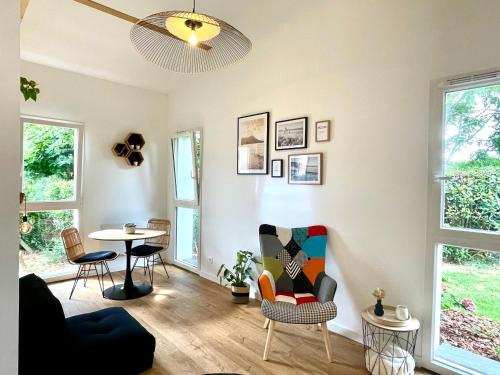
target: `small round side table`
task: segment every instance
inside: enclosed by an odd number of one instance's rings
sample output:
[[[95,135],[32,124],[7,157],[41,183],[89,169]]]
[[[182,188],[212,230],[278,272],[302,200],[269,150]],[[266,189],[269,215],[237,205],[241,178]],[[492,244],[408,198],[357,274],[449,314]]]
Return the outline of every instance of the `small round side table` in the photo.
[[[420,323],[418,319],[411,317],[407,324],[403,326],[393,326],[382,324],[380,320],[375,320],[369,312],[373,311],[374,306],[370,306],[361,312],[363,335],[363,340],[366,368],[372,374],[384,375],[401,374],[409,373],[408,370],[414,368],[414,354]]]

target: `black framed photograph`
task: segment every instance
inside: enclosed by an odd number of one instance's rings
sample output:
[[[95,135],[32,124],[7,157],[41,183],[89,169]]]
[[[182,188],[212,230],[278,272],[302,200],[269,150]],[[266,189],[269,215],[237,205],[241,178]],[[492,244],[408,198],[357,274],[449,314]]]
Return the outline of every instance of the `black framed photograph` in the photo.
[[[308,154],[295,154],[289,155],[288,164],[288,184],[322,185],[322,153],[310,153]]]
[[[315,133],[315,141],[318,142],[325,142],[330,141],[330,120],[322,120],[324,121],[320,121],[316,122]]]
[[[283,177],[283,159],[273,159],[271,165],[271,177],[275,177],[278,178]]]
[[[275,123],[275,150],[299,149],[307,147],[307,129],[308,121],[307,117],[279,121]]]
[[[266,112],[252,115],[239,117],[237,127],[237,174],[268,174],[268,158],[269,122],[269,112]]]

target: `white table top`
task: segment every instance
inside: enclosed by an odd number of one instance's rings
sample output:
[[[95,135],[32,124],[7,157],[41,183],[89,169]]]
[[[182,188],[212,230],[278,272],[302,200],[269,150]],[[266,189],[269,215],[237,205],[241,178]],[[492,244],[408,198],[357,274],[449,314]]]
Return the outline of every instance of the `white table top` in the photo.
[[[149,229],[136,228],[136,232],[133,234],[128,234],[123,231],[123,229],[110,229],[93,232],[88,235],[89,238],[98,240],[109,241],[119,241],[138,240],[142,240],[150,238],[158,237],[166,234],[166,231],[153,230]]]
[[[361,315],[364,320],[373,325],[380,328],[391,331],[407,332],[416,330],[420,328],[420,323],[418,319],[412,316],[406,325],[402,326],[394,326],[386,325],[374,320],[367,311],[373,311],[374,306],[371,306],[362,311]],[[392,306],[386,306],[389,308],[395,308]]]

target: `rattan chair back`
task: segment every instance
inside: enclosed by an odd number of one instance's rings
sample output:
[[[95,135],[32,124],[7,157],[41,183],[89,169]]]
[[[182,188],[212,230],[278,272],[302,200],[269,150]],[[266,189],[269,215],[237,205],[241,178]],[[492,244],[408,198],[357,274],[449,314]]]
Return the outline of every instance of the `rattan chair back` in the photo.
[[[61,233],[62,240],[68,260],[72,262],[77,259],[86,254],[78,231],[76,228],[72,227],[64,229]]]
[[[165,219],[159,219],[153,218],[148,220],[148,226],[147,224],[148,229],[164,231],[166,232],[166,234],[158,237],[148,239],[144,240],[146,245],[157,246],[161,246],[165,251],[169,247],[170,237],[171,224],[169,220]]]

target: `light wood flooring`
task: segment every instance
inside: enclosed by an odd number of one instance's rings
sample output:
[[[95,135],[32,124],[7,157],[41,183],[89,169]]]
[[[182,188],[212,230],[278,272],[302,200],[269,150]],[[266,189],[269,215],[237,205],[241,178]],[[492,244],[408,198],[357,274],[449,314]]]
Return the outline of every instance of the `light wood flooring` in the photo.
[[[111,301],[101,297],[96,278],[90,278],[85,289],[81,281],[75,290],[72,300],[68,299],[73,280],[50,284],[51,291],[60,299],[67,317],[108,307],[121,306],[125,308],[156,337],[157,343],[153,367],[142,375],[199,374],[222,372],[257,375],[262,374],[365,374],[362,345],[330,332],[334,363],[327,362],[322,333],[313,326],[277,324],[268,361],[263,361],[262,357],[267,333],[263,326],[264,321],[258,300],[246,305],[231,304],[229,290],[196,275],[172,266],[167,266],[171,279],[167,279],[161,267],[156,267],[154,291],[149,295],[139,299],[127,301]],[[124,272],[114,273],[115,284],[123,282]],[[135,270],[134,280],[146,280],[141,270]],[[106,278],[106,288],[112,284]],[[424,370],[416,374],[427,374]]]

